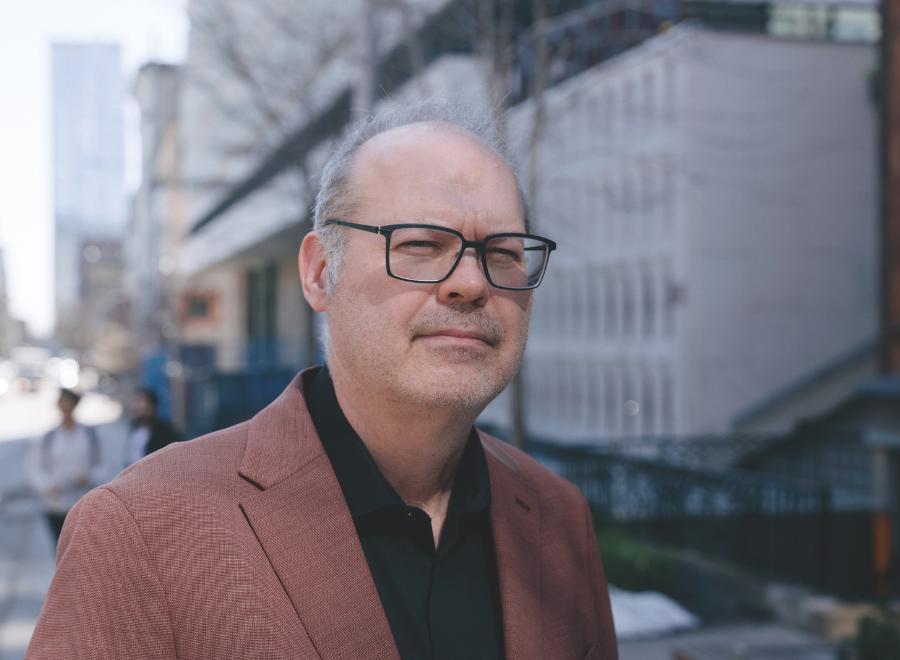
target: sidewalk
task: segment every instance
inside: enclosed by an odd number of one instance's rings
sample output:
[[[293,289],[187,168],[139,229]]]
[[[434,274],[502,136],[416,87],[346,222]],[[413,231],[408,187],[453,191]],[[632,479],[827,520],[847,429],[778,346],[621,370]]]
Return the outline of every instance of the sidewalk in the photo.
[[[701,629],[657,639],[623,642],[620,646],[620,660],[673,660],[675,651],[680,652],[682,658],[729,660],[834,660],[838,657],[836,649],[810,633],[776,623],[739,623]]]
[[[14,496],[0,501],[0,660],[19,660],[23,658],[46,593],[53,576],[55,564],[55,547],[38,501],[24,491],[24,475],[29,454],[35,440],[6,440],[0,444],[0,496],[10,493]],[[122,419],[97,427],[106,479],[110,479],[122,468],[123,444],[127,435],[127,423]]]
[[[52,577],[54,568],[54,551],[52,538],[44,521],[32,505],[30,514],[9,516],[5,514],[0,519],[0,591],[0,660],[19,660],[24,658],[25,651]]]

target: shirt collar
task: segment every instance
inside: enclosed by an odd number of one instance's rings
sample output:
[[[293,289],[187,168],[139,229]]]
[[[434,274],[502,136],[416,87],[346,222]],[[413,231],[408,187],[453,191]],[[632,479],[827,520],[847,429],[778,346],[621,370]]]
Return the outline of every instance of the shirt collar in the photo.
[[[371,454],[344,415],[337,400],[328,368],[323,366],[305,389],[305,397],[310,414],[324,449],[329,458],[352,515],[355,520],[382,509],[407,506],[379,469]],[[458,467],[447,513],[486,513],[490,503],[490,486],[487,464],[481,443],[473,427]]]

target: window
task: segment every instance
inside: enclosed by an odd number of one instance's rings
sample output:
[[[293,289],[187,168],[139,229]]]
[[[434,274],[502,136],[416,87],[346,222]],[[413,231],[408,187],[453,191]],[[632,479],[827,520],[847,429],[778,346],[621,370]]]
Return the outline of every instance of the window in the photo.
[[[612,89],[608,89],[604,96],[604,102],[603,125],[605,130],[610,133],[614,130],[616,121],[616,100],[615,93]]]
[[[629,79],[625,82],[624,89],[624,108],[625,120],[630,123],[634,121],[637,113],[637,92],[635,82]]]
[[[674,434],[676,431],[674,407],[674,388],[671,373],[666,369],[663,373],[661,379],[660,412],[660,424],[663,434]]]
[[[671,157],[667,156],[663,156],[661,163],[662,173],[662,179],[660,187],[660,211],[662,215],[663,223],[663,234],[669,236],[673,234],[675,219],[676,200],[675,169]]]
[[[627,169],[621,173],[620,178],[621,193],[619,197],[620,205],[620,210],[618,214],[618,218],[620,223],[620,236],[626,243],[633,237],[635,216],[634,209],[634,189],[631,174]]]
[[[663,302],[663,315],[664,335],[669,338],[673,337],[675,333],[677,304],[680,302],[681,294],[681,290],[675,278],[671,260],[667,259],[664,263],[663,270],[663,293],[664,297]]]
[[[578,279],[578,334],[582,337],[590,337],[593,324],[594,300],[594,284],[591,280],[591,275],[593,271],[589,265],[582,266],[582,271]]]
[[[181,299],[180,307],[181,311],[181,317],[184,323],[216,321],[216,294],[211,292],[186,292]]]
[[[603,402],[602,381],[602,369],[595,361],[591,361],[588,367],[589,371],[587,375],[588,376],[587,413],[587,424],[588,428],[592,434],[600,430],[603,418],[602,409]]]
[[[656,285],[653,271],[650,264],[644,264],[641,271],[642,285],[642,297],[643,307],[642,316],[643,336],[649,338],[653,337],[655,333],[657,304]]]
[[[608,435],[615,435],[619,433],[619,414],[620,409],[619,378],[618,369],[608,364],[604,370],[604,390],[603,425]]]
[[[663,70],[663,79],[664,101],[664,122],[671,124],[677,120],[677,68],[674,60],[669,58],[664,61]]]
[[[586,312],[587,316],[587,335],[591,338],[598,338],[602,333],[602,319],[604,312],[604,299],[605,295],[603,274],[601,269],[592,264],[588,269],[588,297],[587,295],[588,304]]]
[[[270,262],[261,267],[248,270],[246,275],[245,322],[247,338],[247,359],[249,364],[273,364],[277,358],[277,330],[276,326],[277,312],[276,306],[277,294],[277,264]]]
[[[624,389],[620,407],[622,411],[624,423],[624,431],[626,435],[635,435],[639,430],[639,421],[641,398],[639,390],[639,385],[636,370],[632,367],[627,367],[624,371]]]
[[[642,368],[642,380],[641,389],[642,393],[641,408],[641,429],[644,436],[658,435],[656,407],[657,408],[655,375],[653,370],[649,367]]]
[[[206,317],[209,312],[209,301],[207,298],[195,296],[190,296],[188,300],[187,309],[187,316],[192,319],[201,319]]]
[[[654,79],[651,71],[646,71],[643,76],[643,116],[645,121],[650,124],[654,121],[656,109],[654,89]]]
[[[626,267],[622,267],[619,273],[622,289],[622,335],[627,338],[633,338],[636,332],[636,311],[637,311],[635,286],[630,269]]]
[[[614,269],[606,268],[602,276],[604,296],[604,315],[603,319],[604,329],[604,333],[607,338],[615,338],[618,333],[618,323],[619,285]]]

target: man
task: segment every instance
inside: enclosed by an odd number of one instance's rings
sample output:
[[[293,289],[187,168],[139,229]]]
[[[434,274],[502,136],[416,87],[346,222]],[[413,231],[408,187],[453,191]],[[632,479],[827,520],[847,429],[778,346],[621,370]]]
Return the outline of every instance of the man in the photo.
[[[130,432],[126,446],[126,466],[136,462],[171,443],[182,440],[181,435],[172,424],[159,416],[159,405],[158,398],[155,392],[148,388],[141,388],[135,395],[133,405],[133,418]]]
[[[475,417],[512,379],[524,350],[533,295],[554,243],[526,235],[525,204],[514,173],[484,131],[451,123],[433,107],[364,121],[332,156],[324,171],[315,212],[315,229],[301,243],[299,269],[305,297],[328,320],[327,368],[302,372],[278,399],[247,423],[163,450],[86,497],[71,514],[61,540],[57,573],[28,652],[28,658],[404,658],[612,659],[617,656],[606,584],[586,502],[576,489],[522,453],[473,429]]]

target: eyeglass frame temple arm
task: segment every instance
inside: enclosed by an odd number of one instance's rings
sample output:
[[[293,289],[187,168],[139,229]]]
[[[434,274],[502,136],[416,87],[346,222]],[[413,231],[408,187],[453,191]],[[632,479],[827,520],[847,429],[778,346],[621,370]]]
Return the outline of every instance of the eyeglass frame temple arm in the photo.
[[[338,225],[362,230],[376,234],[384,234],[381,227],[379,226],[360,224],[338,219],[327,219],[324,225]]]

